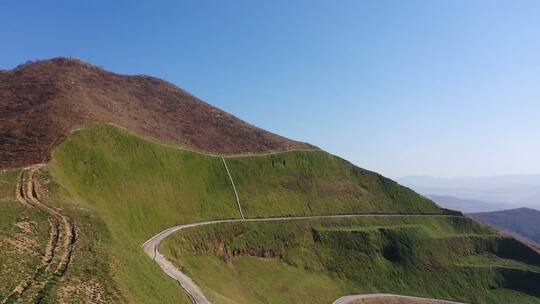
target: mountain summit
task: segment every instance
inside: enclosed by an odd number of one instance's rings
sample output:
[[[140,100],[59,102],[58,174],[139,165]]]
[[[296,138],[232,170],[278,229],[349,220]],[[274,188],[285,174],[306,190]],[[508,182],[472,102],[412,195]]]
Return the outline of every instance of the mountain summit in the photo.
[[[17,167],[42,162],[47,159],[53,147],[72,130],[82,125],[97,122],[110,122],[150,137],[171,142],[193,149],[219,154],[257,153],[270,151],[298,149],[317,149],[309,144],[291,140],[256,127],[236,117],[206,103],[172,84],[156,78],[142,75],[130,76],[112,73],[77,59],[60,57],[48,60],[32,62],[19,66],[12,70],[0,71],[0,158],[0,168]]]

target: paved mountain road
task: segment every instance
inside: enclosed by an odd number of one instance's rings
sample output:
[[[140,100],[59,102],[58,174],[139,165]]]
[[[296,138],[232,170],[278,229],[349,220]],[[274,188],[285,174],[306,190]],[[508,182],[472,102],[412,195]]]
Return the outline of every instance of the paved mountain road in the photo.
[[[342,297],[333,302],[332,304],[338,304],[369,303],[392,303],[415,304],[464,304],[464,303],[441,300],[435,299],[423,298],[410,296],[406,296],[390,294],[365,294],[363,295],[351,295]],[[368,301],[370,300],[377,300],[375,301]]]
[[[302,220],[311,219],[332,219],[343,218],[366,217],[456,217],[452,215],[428,214],[347,214],[345,215],[332,215],[310,216],[286,217],[257,218],[239,219],[233,219],[209,221],[174,226],[163,231],[157,234],[142,244],[141,246],[145,253],[152,258],[161,268],[165,273],[178,282],[195,304],[212,304],[204,294],[200,287],[190,278],[176,267],[163,255],[159,251],[159,245],[161,241],[173,233],[180,230],[201,226],[225,223],[242,222],[257,222],[280,221]],[[332,304],[344,304],[354,300],[361,300],[362,298],[370,295],[343,296]],[[444,302],[434,302],[437,303],[457,303],[455,302]]]

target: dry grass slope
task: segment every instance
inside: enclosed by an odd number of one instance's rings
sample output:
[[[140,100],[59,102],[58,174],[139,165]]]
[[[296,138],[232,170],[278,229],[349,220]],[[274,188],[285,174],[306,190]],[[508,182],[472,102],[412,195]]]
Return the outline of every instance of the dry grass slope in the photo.
[[[167,82],[148,76],[131,76],[115,74],[76,59],[56,58],[23,65],[14,69],[0,72],[0,168],[18,167],[45,162],[54,146],[73,129],[90,122],[112,122],[144,135],[196,149],[215,153],[230,154],[296,149],[314,149],[310,145],[290,140],[256,127],[204,102],[190,94]]]

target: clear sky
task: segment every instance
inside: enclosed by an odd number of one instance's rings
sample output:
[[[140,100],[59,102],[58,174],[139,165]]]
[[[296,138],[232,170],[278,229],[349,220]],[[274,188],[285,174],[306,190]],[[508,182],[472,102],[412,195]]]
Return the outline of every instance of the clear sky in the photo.
[[[540,173],[540,1],[476,1],[472,0],[376,1],[345,0],[335,1],[259,1],[255,0],[237,1],[30,1],[0,1],[0,68],[11,68],[30,59],[40,59],[58,56],[74,56],[116,72],[153,75],[170,81],[199,97],[258,126],[292,138],[308,141],[364,167],[392,177],[415,174],[450,176]]]

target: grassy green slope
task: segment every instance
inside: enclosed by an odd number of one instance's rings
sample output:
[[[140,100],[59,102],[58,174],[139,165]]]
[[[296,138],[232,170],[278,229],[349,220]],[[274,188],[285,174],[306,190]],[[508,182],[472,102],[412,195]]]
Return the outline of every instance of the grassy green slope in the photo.
[[[46,288],[40,303],[94,303],[117,302],[121,300],[110,272],[111,267],[106,247],[110,242],[109,234],[104,225],[93,213],[72,203],[66,204],[60,204],[57,195],[59,191],[54,182],[50,181],[46,176],[41,176],[44,184],[48,184],[48,191],[40,194],[47,197],[46,201],[54,206],[59,207],[77,223],[77,245],[73,253],[73,259],[63,277],[60,286],[57,281]],[[33,208],[27,207],[16,201],[15,190],[20,170],[15,170],[0,173],[0,279],[0,299],[4,299],[13,288],[22,281],[27,281],[31,279],[36,269],[42,265],[42,259],[49,237],[48,215]],[[35,296],[33,289],[28,297]]]
[[[110,256],[115,278],[127,300],[136,303],[178,303],[179,300],[188,303],[189,301],[174,282],[167,277],[151,260],[147,258],[139,247],[142,242],[158,232],[175,224],[200,221],[215,218],[232,218],[238,216],[234,196],[221,160],[153,143],[133,135],[128,132],[109,125],[102,125],[87,128],[72,135],[54,151],[53,158],[49,166],[50,174],[66,194],[58,200],[67,202],[75,201],[90,210],[106,223],[107,231],[101,234],[110,236],[107,251]]]
[[[231,186],[220,157],[204,155],[145,140],[126,131],[110,125],[94,125],[74,133],[55,149],[50,167],[55,178],[75,195],[103,212],[103,216],[114,219],[113,223],[140,242],[164,229],[178,223],[185,223],[213,219],[234,218],[239,216]],[[264,216],[380,212],[410,212],[441,213],[447,212],[425,198],[377,174],[355,167],[349,163],[322,151],[291,152],[262,156],[227,157],[227,162],[238,189],[242,205],[248,217]]]
[[[189,303],[188,299],[174,283],[139,248],[140,244],[151,236],[173,225],[214,219],[235,218],[239,216],[230,182],[220,158],[188,151],[142,138],[122,129],[109,125],[93,125],[73,133],[54,150],[52,160],[43,176],[51,190],[51,201],[65,209],[85,231],[77,244],[78,256],[90,255],[95,257],[95,263],[72,267],[72,278],[84,272],[98,274],[104,283],[111,282],[113,299],[134,303]],[[374,212],[429,213],[449,213],[409,190],[374,173],[357,168],[345,161],[323,152],[291,152],[262,156],[227,157],[227,162],[238,189],[244,211],[248,217]],[[216,291],[215,296],[228,296],[215,286],[223,284],[222,290],[246,285],[257,292],[243,295],[247,298],[239,301],[250,303],[255,299],[269,299],[270,303],[286,301],[298,302],[310,295],[320,293],[319,299],[358,290],[378,291],[384,289],[379,285],[368,285],[363,289],[359,287],[364,281],[346,276],[329,267],[330,260],[321,260],[311,248],[298,245],[296,254],[288,254],[290,260],[277,259],[271,255],[265,258],[241,255],[225,263],[216,255],[178,256],[180,264],[186,266],[196,276],[210,275],[202,285]],[[429,238],[422,234],[422,239],[436,239],[437,234],[462,229],[461,234],[484,234],[488,232],[462,223],[457,225],[450,220],[444,223],[427,220],[421,223],[428,231]],[[373,276],[380,270],[400,277],[409,272],[381,262],[372,267]],[[370,226],[406,225],[416,227],[419,223],[378,221]],[[411,286],[400,281],[392,283],[392,290],[410,290]],[[530,268],[528,261],[517,262],[510,258],[510,263],[521,263],[520,267]],[[255,276],[258,271],[276,280],[270,282],[263,277]],[[265,241],[263,237],[252,239],[252,245]],[[405,235],[415,235],[416,229],[404,230]],[[460,270],[450,272],[462,281],[465,276],[458,276]],[[346,257],[337,252],[324,257]],[[465,258],[452,264],[472,263]],[[258,282],[261,288],[249,286],[248,282]],[[475,274],[488,270],[478,265]],[[331,234],[331,230],[321,229],[322,234]],[[502,289],[496,290],[503,295],[509,295]],[[303,234],[308,242],[312,234]],[[418,293],[434,294],[421,289]],[[299,285],[298,278],[302,279],[303,285]],[[334,243],[324,248],[334,248]],[[318,267],[316,272],[308,267]],[[519,297],[528,297],[518,292]],[[264,229],[255,228],[263,233]]]
[[[294,151],[263,156],[233,157],[227,158],[227,162],[238,191],[245,214],[250,217],[258,217],[282,215],[305,215],[376,212],[429,213],[441,213],[448,212],[438,207],[429,200],[387,178],[375,173],[359,168],[344,160],[322,151]]]
[[[204,288],[215,303],[330,303],[341,295],[355,293],[386,292],[458,300],[473,303],[507,303],[508,299],[522,303],[540,303],[539,292],[535,287],[540,281],[538,269],[539,257],[509,240],[495,235],[489,230],[465,218],[448,218],[379,217],[350,219],[302,220],[283,222],[232,223],[201,227],[180,231],[162,242],[162,251],[186,271]],[[518,248],[509,261],[506,250]]]
[[[106,237],[110,238],[110,258],[114,263],[113,270],[123,293],[143,302],[173,302],[179,291],[142,252],[138,246],[145,240],[156,233],[175,224],[194,222],[212,219],[235,218],[239,216],[230,182],[220,158],[196,153],[145,139],[112,125],[93,125],[73,133],[54,150],[52,160],[48,166],[51,177],[63,190],[56,200],[62,202],[76,202],[97,216],[106,226]],[[226,158],[232,173],[240,188],[240,194],[248,216],[260,216],[321,214],[423,210],[429,212],[443,212],[429,201],[396,184],[373,173],[357,169],[347,163],[324,152],[292,152],[260,157],[240,157]],[[274,170],[268,168],[277,158],[284,168],[273,166]],[[261,199],[271,193],[272,202]],[[259,188],[259,192],[247,191],[248,187],[252,189]],[[304,189],[303,185],[309,185],[310,189]],[[245,197],[244,192],[252,196]],[[299,178],[302,184],[298,187]],[[381,205],[375,202],[380,199]]]

